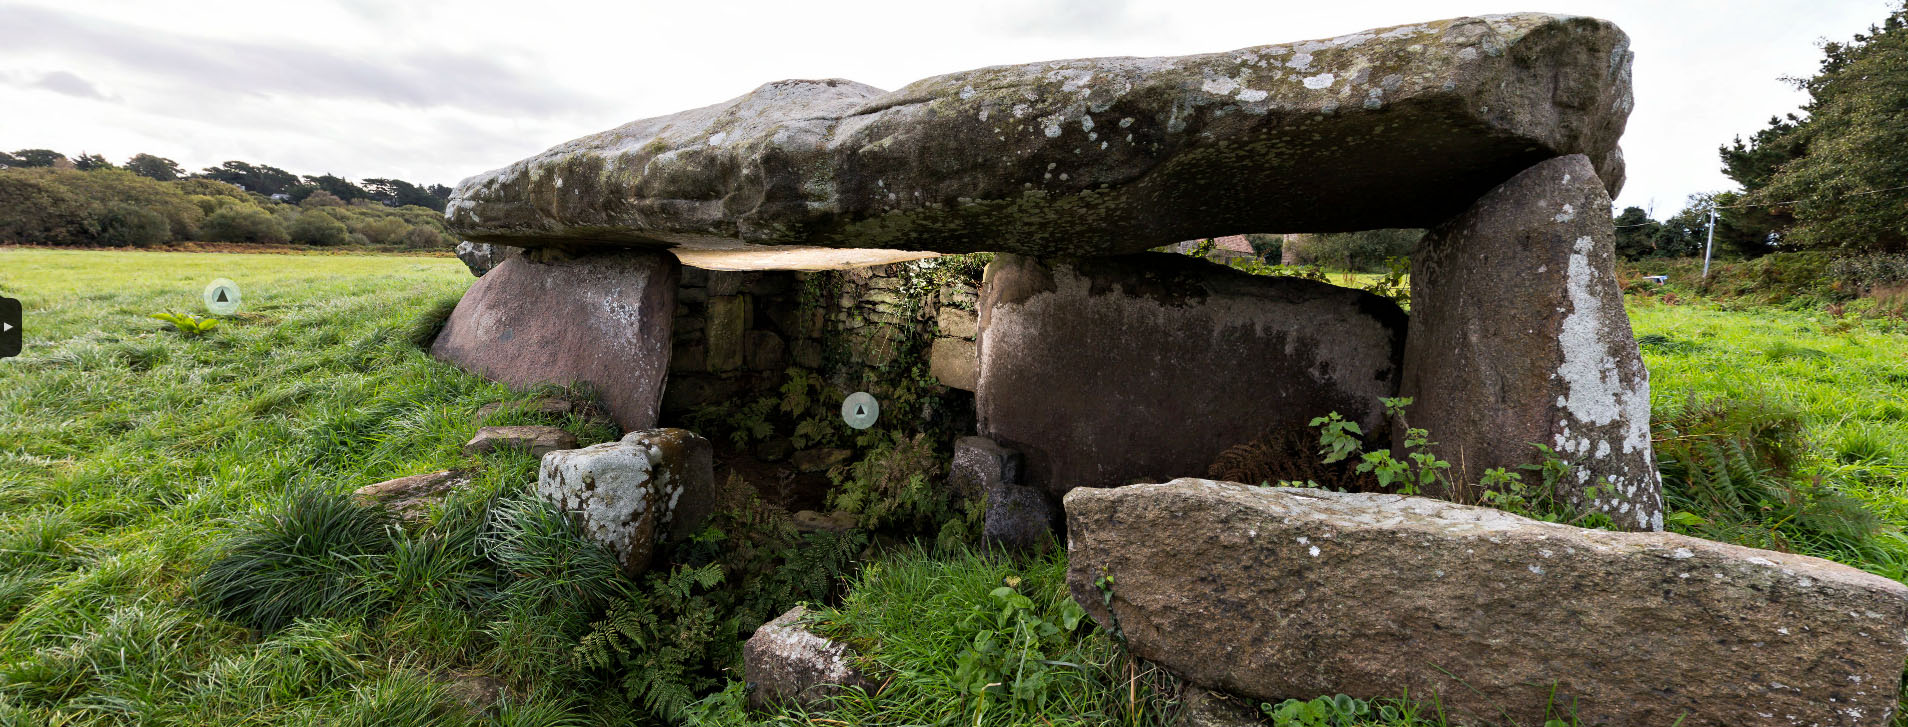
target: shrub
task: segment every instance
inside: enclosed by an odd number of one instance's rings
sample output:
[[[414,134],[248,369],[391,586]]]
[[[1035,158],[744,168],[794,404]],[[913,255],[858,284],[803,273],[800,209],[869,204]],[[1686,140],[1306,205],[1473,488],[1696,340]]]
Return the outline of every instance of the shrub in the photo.
[[[442,234],[428,226],[415,226],[405,235],[404,240],[407,247],[414,249],[431,249],[448,246]]]
[[[1859,292],[1897,285],[1908,281],[1908,254],[1871,254],[1837,259],[1829,266],[1829,274],[1837,280],[1853,286]]]
[[[210,215],[203,226],[203,236],[210,241],[264,243],[286,243],[290,239],[283,227],[269,212],[251,205],[229,205]]]
[[[83,199],[49,180],[48,175],[22,170],[0,170],[0,241],[26,244],[63,245],[85,244],[94,238],[98,222]]]
[[[146,247],[163,244],[172,239],[171,229],[166,217],[153,210],[124,203],[115,203],[106,207],[98,222],[98,240],[104,244]]]
[[[303,244],[322,246],[336,246],[346,244],[349,234],[346,226],[326,214],[314,212],[305,212],[297,216],[288,228],[288,235],[291,241]]]
[[[410,231],[412,226],[397,217],[380,217],[356,226],[354,231],[364,236],[373,244],[380,245],[398,245]]]
[[[345,201],[329,192],[322,190],[316,190],[299,202],[299,206],[306,208],[335,207],[341,207],[345,205]]]
[[[358,506],[345,495],[307,488],[292,491],[283,510],[244,525],[192,585],[195,597],[208,608],[244,625],[268,631],[279,629],[300,618],[319,615],[334,616],[360,608],[370,591],[362,573],[377,566],[392,548],[388,515],[380,510]]]
[[[912,439],[896,431],[891,440],[869,451],[863,459],[849,466],[837,466],[830,474],[836,485],[829,498],[830,507],[856,514],[859,527],[871,530],[894,527],[923,531],[937,527],[952,515],[949,491],[941,477],[945,470],[944,463],[925,434],[916,434]]]

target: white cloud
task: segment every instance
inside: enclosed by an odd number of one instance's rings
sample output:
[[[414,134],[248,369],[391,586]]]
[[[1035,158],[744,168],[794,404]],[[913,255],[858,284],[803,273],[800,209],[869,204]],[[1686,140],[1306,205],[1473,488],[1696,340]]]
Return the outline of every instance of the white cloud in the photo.
[[[1370,27],[1520,9],[1453,0],[1289,4],[1247,0],[975,0],[959,3],[730,1],[717,3],[482,0],[448,3],[315,0],[294,4],[207,0],[186,4],[112,0],[29,0],[0,8],[9,41],[0,45],[0,101],[0,147],[94,151],[119,160],[141,151],[168,156],[193,169],[231,158],[274,164],[294,171],[447,183],[622,122],[713,103],[781,78],[847,78],[890,89],[925,76],[989,65],[1103,55],[1179,55],[1338,35]],[[1887,15],[1886,0],[1769,0],[1753,3],[1556,0],[1547,10],[1601,16],[1615,21],[1633,36],[1637,104],[1623,141],[1631,172],[1619,205],[1653,206],[1658,217],[1678,210],[1687,194],[1730,187],[1719,171],[1715,148],[1798,106],[1803,97],[1778,78],[1809,75],[1819,59],[1818,38],[1844,39]]]

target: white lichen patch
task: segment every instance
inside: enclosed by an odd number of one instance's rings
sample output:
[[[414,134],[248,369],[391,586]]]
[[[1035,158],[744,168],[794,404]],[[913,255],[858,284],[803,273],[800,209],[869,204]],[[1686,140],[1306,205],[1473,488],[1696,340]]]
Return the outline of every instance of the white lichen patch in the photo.
[[[1303,78],[1302,83],[1306,88],[1315,90],[1329,88],[1335,82],[1336,78],[1334,74],[1330,73],[1325,73]]]

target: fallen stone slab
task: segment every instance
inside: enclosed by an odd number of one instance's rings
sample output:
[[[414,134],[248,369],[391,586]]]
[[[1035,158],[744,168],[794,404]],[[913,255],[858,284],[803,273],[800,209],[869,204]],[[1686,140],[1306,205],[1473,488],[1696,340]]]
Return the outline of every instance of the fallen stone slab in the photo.
[[[855,653],[846,645],[817,635],[807,630],[800,622],[809,613],[805,607],[797,606],[761,627],[745,642],[743,655],[745,680],[753,686],[749,696],[750,705],[759,709],[775,704],[814,705],[842,692],[844,688],[857,687],[873,692],[879,686],[865,677],[855,665]]]
[[[1077,486],[1102,487],[1204,474],[1220,453],[1273,427],[1304,426],[1313,418],[1337,411],[1377,437],[1386,426],[1378,399],[1396,395],[1408,319],[1395,303],[1370,293],[1297,278],[1257,276],[1180,254],[1146,253],[1137,255],[1071,260],[1000,254],[988,266],[982,292],[976,405],[979,433],[1024,455],[1023,484],[1044,488],[1056,497]]]
[[[647,568],[656,543],[691,535],[714,508],[713,446],[705,439],[683,428],[633,431],[618,441],[550,453],[542,459],[536,490],[539,496],[571,514],[587,537],[608,549],[630,576],[640,574]]]
[[[1477,483],[1486,469],[1538,463],[1542,455],[1531,445],[1544,444],[1574,466],[1573,478],[1560,483],[1560,497],[1582,509],[1605,512],[1621,529],[1662,530],[1661,484],[1651,441],[1649,376],[1635,341],[1614,267],[1614,229],[1609,215],[1610,199],[1587,156],[1571,155],[1540,162],[1483,196],[1471,209],[1428,233],[1413,256],[1411,325],[1405,352],[1401,395],[1414,399],[1408,415],[1413,426],[1428,430],[1437,455],[1452,463],[1454,477],[1461,483]]]
[[[518,255],[507,260],[473,284],[456,307],[432,347],[432,356],[520,389],[541,384],[587,383],[595,387],[621,429],[631,431],[655,427],[671,351],[671,333],[681,266],[667,252],[619,251],[570,257],[554,253]]]
[[[578,444],[576,436],[558,427],[539,425],[511,425],[507,426],[489,426],[480,428],[471,440],[464,445],[463,452],[468,455],[475,455],[503,449],[517,449],[526,451],[539,458],[552,451],[574,449]]]
[[[1323,696],[1436,698],[1458,721],[1543,723],[1547,704],[1589,725],[1763,726],[1887,724],[1895,706],[1908,647],[1908,586],[1826,560],[1712,542],[1669,533],[1586,530],[1428,498],[1264,487],[1181,478],[1170,483],[1072,491],[1067,497],[1071,593],[1102,625],[1117,625],[1132,651],[1198,684],[1264,700]],[[1102,606],[1101,577],[1111,576],[1112,612]]]
[[[469,484],[472,473],[462,470],[449,470],[404,477],[364,486],[354,491],[353,496],[359,503],[385,508],[397,514],[405,521],[416,522],[427,516],[431,506],[442,501],[445,496]]]
[[[1094,58],[991,67],[927,78],[892,92],[841,79],[777,81],[722,103],[640,121],[572,141],[458,184],[446,212],[450,228],[473,241],[530,246],[679,246],[686,254],[737,253],[784,246],[961,252],[1088,255],[1136,252],[1181,240],[1253,232],[1314,232],[1431,227],[1461,212],[1479,195],[1538,161],[1563,154],[1586,153],[1614,193],[1623,179],[1619,140],[1632,105],[1629,39],[1612,23],[1585,17],[1516,14],[1450,19],[1358,32],[1332,38],[1169,58]],[[748,261],[691,261],[695,264],[743,270]],[[764,268],[790,264],[757,258]]]

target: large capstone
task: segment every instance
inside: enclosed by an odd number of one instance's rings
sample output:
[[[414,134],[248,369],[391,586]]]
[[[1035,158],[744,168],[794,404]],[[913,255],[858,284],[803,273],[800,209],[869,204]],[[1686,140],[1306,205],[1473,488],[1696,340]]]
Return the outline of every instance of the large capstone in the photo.
[[[892,92],[841,79],[779,81],[723,103],[640,121],[561,144],[539,155],[461,182],[446,212],[452,228],[470,240],[520,246],[671,245],[717,254],[767,246],[1086,255],[1133,252],[1192,238],[1265,231],[1314,232],[1433,226],[1461,212],[1479,195],[1538,161],[1563,154],[1587,154],[1612,192],[1621,186],[1623,164],[1617,144],[1632,105],[1629,40],[1612,23],[1584,17],[1517,14],[1443,20],[1360,32],[1332,38],[1181,57],[1080,59],[991,67],[927,78]],[[765,267],[801,266],[791,259],[763,261]],[[691,263],[724,268],[717,259]]]
[[[1404,362],[1402,395],[1413,398],[1408,421],[1427,431],[1460,483],[1476,483],[1486,469],[1536,463],[1544,456],[1533,444],[1546,445],[1574,467],[1558,494],[1579,507],[1606,512],[1621,528],[1662,530],[1661,486],[1651,443],[1648,373],[1640,357],[1615,274],[1610,200],[1588,157],[1571,155],[1539,163],[1484,195],[1467,212],[1430,231],[1413,257],[1412,318]]]
[[[705,439],[682,428],[633,431],[621,440],[578,449],[552,452],[543,456],[536,489],[537,495],[567,512],[588,538],[606,548],[629,575],[644,572],[657,543],[692,535],[714,507],[712,445]]]
[[[1056,496],[1078,486],[1103,487],[1203,474],[1221,453],[1277,427],[1303,427],[1313,418],[1336,411],[1374,433],[1384,428],[1379,398],[1396,395],[1407,318],[1395,303],[1370,293],[1295,278],[1256,276],[1182,255],[1147,253],[1129,256],[1064,260],[1001,254],[988,266],[980,306],[980,370],[976,401],[980,433],[1024,455],[1023,484],[1044,488]]]
[[[671,330],[681,267],[667,252],[627,250],[572,257],[549,251],[512,256],[473,283],[456,307],[432,347],[433,356],[511,386],[589,384],[603,398],[617,424],[627,431],[655,427],[671,351]]]
[[[1269,701],[1330,695],[1436,701],[1459,723],[1542,725],[1547,717],[1572,714],[1583,725],[1779,726],[1889,724],[1908,651],[1908,586],[1828,561],[1669,534],[1586,530],[1428,498],[1267,487],[1184,479],[1162,484],[1072,491],[1066,498],[1071,593],[1105,626],[1118,628],[1132,652],[1199,684]],[[1104,588],[1111,591],[1111,613],[1102,606]]]

